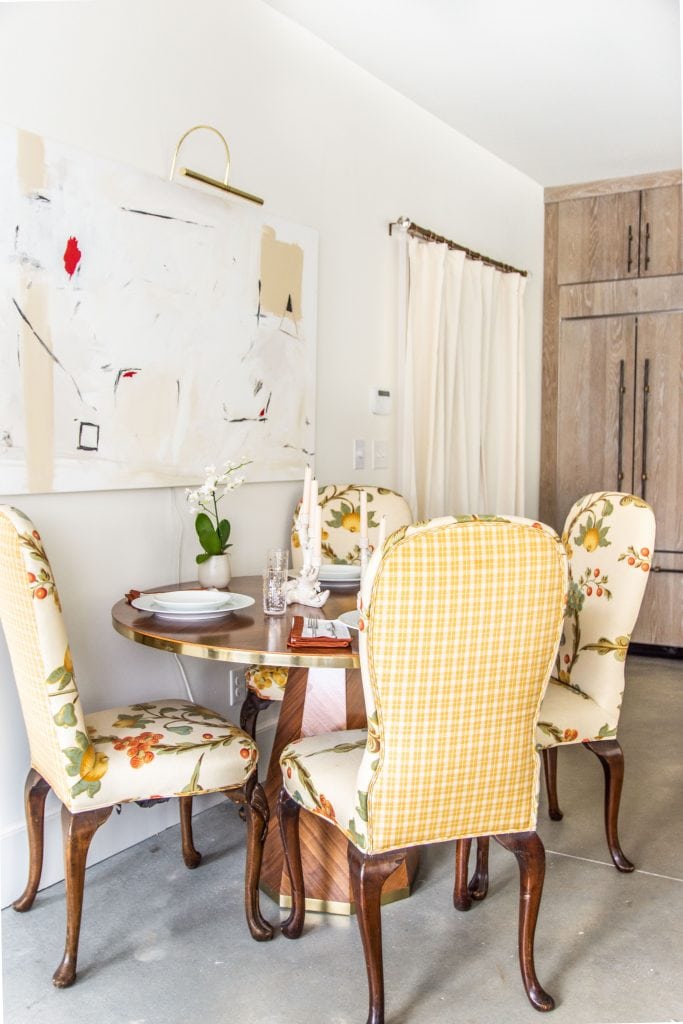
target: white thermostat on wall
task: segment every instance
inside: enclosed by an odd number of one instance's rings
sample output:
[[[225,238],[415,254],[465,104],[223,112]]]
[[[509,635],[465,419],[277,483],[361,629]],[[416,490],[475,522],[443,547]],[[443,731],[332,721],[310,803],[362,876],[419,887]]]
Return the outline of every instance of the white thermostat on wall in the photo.
[[[392,412],[391,405],[391,392],[388,388],[376,387],[374,386],[370,388],[370,412],[377,415],[388,415]]]

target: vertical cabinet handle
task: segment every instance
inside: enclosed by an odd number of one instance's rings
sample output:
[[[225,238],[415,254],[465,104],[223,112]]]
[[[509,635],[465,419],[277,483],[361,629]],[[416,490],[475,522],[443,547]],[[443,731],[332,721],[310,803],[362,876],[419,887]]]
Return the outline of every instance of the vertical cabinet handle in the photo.
[[[627,260],[627,273],[631,272],[633,261],[632,253],[633,239],[633,232],[632,225],[629,224],[628,229],[628,237]]]
[[[617,491],[621,490],[622,482],[624,477],[623,468],[623,416],[624,412],[625,378],[625,361],[621,358],[619,366],[618,407],[618,440],[617,463]]]
[[[647,453],[648,431],[648,401],[650,388],[649,384],[650,366],[650,361],[647,357],[644,361],[643,392],[642,438],[642,453],[641,476],[642,485],[641,490],[641,497],[646,500],[647,472]]]
[[[644,269],[647,271],[650,262],[651,262],[649,253],[650,235],[650,227],[649,223],[650,222],[646,223],[645,242],[645,250]]]

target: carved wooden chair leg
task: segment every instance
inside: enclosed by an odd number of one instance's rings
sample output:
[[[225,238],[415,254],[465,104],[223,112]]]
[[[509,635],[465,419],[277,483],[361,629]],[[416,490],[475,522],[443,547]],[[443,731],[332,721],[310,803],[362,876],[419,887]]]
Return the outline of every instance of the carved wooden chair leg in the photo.
[[[602,765],[605,779],[604,817],[607,842],[612,860],[619,871],[627,873],[634,870],[634,864],[626,857],[621,848],[618,835],[618,817],[624,773],[624,754],[616,738],[591,742],[585,742],[584,746],[591,750],[599,759]]]
[[[270,705],[271,701],[258,697],[253,691],[249,690],[240,710],[240,727],[255,739],[256,724],[259,713]]]
[[[488,892],[489,881],[488,866],[490,836],[480,836],[477,840],[477,850],[475,871],[469,883],[468,892],[472,900],[479,901],[484,900]]]
[[[453,895],[453,903],[455,908],[461,911],[467,911],[471,908],[472,900],[468,890],[468,874],[469,858],[472,840],[468,838],[456,840],[455,853],[455,879]]]
[[[42,872],[44,841],[44,806],[50,787],[46,780],[32,768],[27,775],[25,786],[25,810],[29,847],[29,874],[26,887],[22,895],[12,905],[14,910],[21,912],[28,911],[33,904],[38,888]]]
[[[557,765],[558,747],[550,747],[542,749],[542,755],[548,802],[548,812],[551,820],[561,820],[563,817],[563,813],[559,807],[557,793]]]
[[[245,876],[245,914],[250,933],[256,941],[267,941],[273,938],[273,929],[269,922],[262,916],[259,898],[259,884],[264,847],[269,817],[269,810],[264,790],[258,782],[254,772],[242,791],[226,791],[226,796],[234,800],[243,801],[246,809],[247,845]]]
[[[107,821],[112,811],[110,806],[73,814],[63,805],[61,815],[64,852],[66,896],[66,938],[64,954],[61,962],[53,976],[53,984],[58,987],[68,987],[75,981],[83,900],[84,883],[87,855],[93,837],[98,828]]]
[[[350,880],[365,958],[369,992],[369,1011],[366,1024],[384,1024],[384,984],[382,950],[381,913],[380,901],[383,884],[405,856],[406,851],[394,851],[385,854],[365,855],[349,842],[347,854],[350,872]]]
[[[198,867],[201,862],[201,853],[194,848],[192,825],[192,812],[193,800],[192,796],[179,796],[179,809],[181,830],[182,852],[185,865],[190,869]]]
[[[278,807],[278,819],[285,860],[290,883],[292,906],[289,916],[282,924],[282,932],[287,938],[296,939],[301,935],[305,918],[305,889],[299,837],[299,821],[300,805],[290,797],[284,788],[280,792]]]
[[[520,893],[518,938],[520,967],[524,986],[528,997],[534,1008],[540,1011],[548,1011],[554,1008],[554,999],[541,987],[536,974],[534,960],[534,935],[541,898],[545,871],[545,851],[542,843],[536,832],[522,832],[494,836],[499,843],[514,854],[518,862],[520,873]]]

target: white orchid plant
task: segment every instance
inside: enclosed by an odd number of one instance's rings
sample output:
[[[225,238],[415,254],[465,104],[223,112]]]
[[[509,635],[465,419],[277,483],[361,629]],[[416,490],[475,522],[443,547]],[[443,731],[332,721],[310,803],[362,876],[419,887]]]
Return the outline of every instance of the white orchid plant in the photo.
[[[226,494],[242,485],[245,479],[245,475],[238,475],[240,471],[250,464],[252,460],[243,459],[239,463],[226,462],[222,471],[218,472],[213,464],[205,468],[206,478],[203,484],[196,490],[186,489],[186,499],[191,513],[196,513],[195,528],[203,552],[196,556],[196,563],[201,564],[213,556],[225,553],[231,545],[229,541],[231,530],[230,522],[219,515],[218,504]]]

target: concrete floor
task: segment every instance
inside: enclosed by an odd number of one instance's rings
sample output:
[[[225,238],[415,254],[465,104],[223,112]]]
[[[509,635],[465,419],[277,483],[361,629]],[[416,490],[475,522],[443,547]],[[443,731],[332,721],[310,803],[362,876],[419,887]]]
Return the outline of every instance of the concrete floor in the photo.
[[[206,1024],[223,1021],[244,1024],[360,1024],[366,1020],[366,974],[355,920],[309,914],[302,939],[292,943],[278,933],[270,944],[257,944],[249,938],[242,915],[243,827],[227,800],[196,817],[195,838],[205,858],[197,872],[184,869],[177,826],[89,869],[76,986],[59,992],[50,983],[63,946],[64,908],[62,883],[40,893],[30,914],[2,913],[5,1024],[70,1024],[79,1019],[105,1024]],[[538,827],[547,849],[547,876],[536,939],[536,962],[540,980],[558,1001],[552,1024],[634,1024],[683,1020],[683,662],[632,657],[627,666],[628,682],[619,734],[627,759],[621,818],[621,842],[638,871],[622,876],[609,863],[602,827],[602,771],[596,758],[578,746],[561,752],[559,782],[564,821],[549,822],[543,801]],[[452,909],[453,847],[449,844],[425,850],[414,895],[383,910],[388,1023],[528,1024],[538,1018],[526,1000],[519,975],[516,950],[517,876],[514,857],[493,844],[490,897],[466,915]],[[264,912],[274,922],[280,915],[273,903],[263,896]]]

